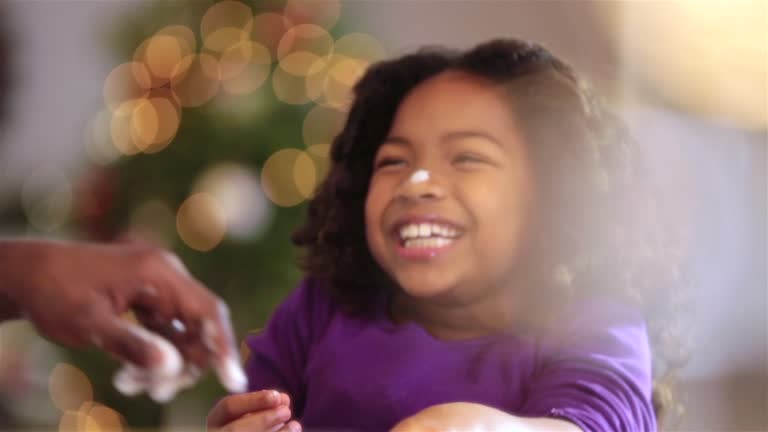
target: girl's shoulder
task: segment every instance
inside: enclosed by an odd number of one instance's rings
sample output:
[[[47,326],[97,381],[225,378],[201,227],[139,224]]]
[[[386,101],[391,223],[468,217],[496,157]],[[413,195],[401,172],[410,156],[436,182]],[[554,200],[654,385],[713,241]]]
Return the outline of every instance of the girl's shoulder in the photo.
[[[639,377],[640,382],[650,381],[651,353],[645,318],[640,309],[622,301],[606,297],[590,297],[571,302],[561,308],[557,321],[548,329],[544,342],[545,356],[554,359],[564,360],[568,359],[584,361],[629,371],[632,376]]]
[[[310,277],[305,277],[297,285],[274,310],[264,328],[253,331],[246,337],[246,342],[252,349],[268,340],[275,341],[294,341],[300,346],[306,346],[321,336],[329,324],[339,312],[339,306],[332,298],[325,282],[321,279]]]
[[[645,327],[645,319],[640,309],[624,301],[606,296],[588,296],[567,303],[559,307],[557,314],[561,323],[567,323],[568,325],[559,329],[571,334],[581,331],[591,332],[600,329],[630,327]]]
[[[546,345],[557,352],[580,352],[584,354],[593,354],[623,357],[631,353],[632,357],[650,360],[649,344],[645,318],[640,309],[629,304],[609,297],[593,296],[570,302],[560,307],[554,320],[545,332]]]
[[[278,308],[277,313],[292,315],[294,319],[303,318],[310,321],[311,325],[316,326],[328,321],[335,315],[340,313],[340,305],[332,296],[327,281],[319,278],[307,276],[302,279],[297,286],[286,298]]]
[[[285,328],[289,333],[301,335],[307,341],[315,341],[327,336],[327,331],[334,328],[334,334],[376,328],[386,328],[384,321],[386,300],[384,295],[376,297],[364,308],[354,309],[340,299],[328,280],[312,276],[306,276],[275,310],[270,320],[270,324],[274,327]]]

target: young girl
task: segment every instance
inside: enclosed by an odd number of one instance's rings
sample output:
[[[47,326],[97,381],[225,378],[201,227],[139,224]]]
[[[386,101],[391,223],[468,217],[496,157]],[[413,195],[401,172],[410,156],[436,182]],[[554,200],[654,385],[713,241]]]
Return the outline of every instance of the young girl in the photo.
[[[631,146],[576,79],[570,68],[539,46],[515,40],[493,40],[466,52],[424,51],[372,66],[359,83],[346,125],[333,144],[331,172],[310,204],[307,223],[294,236],[295,243],[308,249],[305,265],[308,276],[274,314],[264,332],[246,339],[250,352],[246,366],[252,392],[225,398],[209,414],[209,428],[236,431],[361,430],[650,431],[657,429],[651,395],[652,379],[651,356],[644,318],[629,302],[667,271],[657,263],[650,223],[638,210],[640,189]]]

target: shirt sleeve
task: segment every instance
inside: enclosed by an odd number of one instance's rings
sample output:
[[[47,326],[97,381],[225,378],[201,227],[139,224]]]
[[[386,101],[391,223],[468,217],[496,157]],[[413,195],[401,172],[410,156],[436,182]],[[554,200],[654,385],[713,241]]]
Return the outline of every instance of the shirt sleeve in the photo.
[[[294,411],[298,417],[303,410],[305,395],[305,370],[312,346],[327,323],[331,312],[331,302],[318,282],[312,279],[305,279],[299,285],[276,309],[263,331],[248,336],[245,341],[249,351],[245,364],[245,369],[249,382],[249,391],[256,391],[264,389],[276,389],[288,393],[291,398]]]
[[[650,350],[644,318],[637,310],[605,300],[593,300],[588,302],[581,302],[568,310],[561,322],[570,323],[542,344],[540,366],[532,381],[522,414],[526,416],[562,418],[573,422],[586,432],[656,432],[656,420],[651,400],[652,375]]]

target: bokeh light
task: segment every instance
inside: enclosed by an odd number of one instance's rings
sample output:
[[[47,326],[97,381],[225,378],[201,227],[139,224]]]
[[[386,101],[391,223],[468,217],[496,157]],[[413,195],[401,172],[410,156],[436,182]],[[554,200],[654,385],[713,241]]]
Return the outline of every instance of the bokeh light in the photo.
[[[285,15],[291,19],[295,24],[314,24],[329,29],[333,28],[338,21],[341,13],[341,2],[338,0],[287,0],[284,11]]]
[[[312,68],[311,74],[306,79],[306,91],[307,97],[321,105],[347,111],[352,100],[352,88],[363,75],[369,65],[366,61],[339,55],[333,55],[329,58],[319,60]]]
[[[305,51],[300,51],[298,52],[290,53],[281,60],[278,66],[290,74],[297,76],[305,76],[309,74],[312,66],[321,58],[317,55],[313,53]]]
[[[177,66],[183,58],[192,53],[188,46],[182,46],[177,39],[171,36],[163,35],[155,35],[148,40],[144,54],[144,62],[151,74],[163,79],[169,80],[173,73],[178,71]]]
[[[248,34],[244,29],[227,27],[218,30],[211,34],[204,42],[204,49],[206,53],[213,55],[219,55],[243,42],[248,41]]]
[[[270,66],[256,63],[251,63],[246,65],[246,69],[239,75],[228,80],[222,81],[222,89],[230,94],[237,95],[242,95],[252,93],[257,90],[265,83],[269,76]]]
[[[137,106],[130,119],[130,131],[133,141],[140,150],[147,153],[155,153],[166,147],[176,135],[181,121],[181,109],[169,97],[153,97],[144,100]]]
[[[220,61],[221,55],[212,55],[208,53],[201,53],[198,59],[201,71],[211,80],[220,81],[222,78],[222,73]]]
[[[341,131],[346,121],[346,113],[337,109],[317,105],[308,112],[304,120],[302,130],[304,144],[308,147],[319,144],[330,144]]]
[[[188,27],[176,25],[163,28],[145,41],[135,50],[133,60],[146,66],[151,76],[152,82],[152,87],[156,88],[165,84],[176,75],[183,74],[190,63],[185,60],[197,50],[194,35]]]
[[[364,33],[349,33],[339,38],[334,44],[333,54],[339,55],[362,60],[372,63],[384,59],[387,55],[385,48],[378,40],[371,35]]]
[[[216,247],[222,240],[226,231],[226,218],[224,210],[216,198],[207,193],[195,193],[186,199],[179,208],[176,220],[177,231],[180,237],[189,247],[201,251],[208,251]]]
[[[69,411],[76,411],[85,403],[93,400],[93,390],[89,379],[81,370],[76,367],[66,363],[57,363],[52,370],[49,377],[49,395],[54,405],[60,410],[64,412]]]
[[[137,62],[124,63],[114,68],[106,78],[103,89],[105,102],[107,106],[111,111],[123,114],[131,112],[137,103],[149,93],[149,89],[153,86],[149,71],[143,63]]]
[[[277,59],[277,49],[280,41],[288,30],[293,26],[292,22],[282,14],[269,12],[255,15],[251,21],[246,25],[245,30],[251,41],[255,42],[267,48],[273,59]]]
[[[97,425],[100,431],[109,432],[122,432],[125,422],[121,415],[116,411],[104,405],[95,403],[91,404],[87,412],[88,417]]]
[[[313,195],[317,184],[317,172],[314,161],[306,152],[301,152],[297,157],[294,163],[293,170],[293,175],[297,190],[304,199],[309,198]]]
[[[618,36],[622,52],[627,53],[623,66],[628,82],[634,81],[634,86],[679,108],[739,127],[763,131],[768,125],[768,64],[766,64],[768,25],[766,18],[767,5],[764,1],[676,1],[672,2],[620,2],[615,14],[605,14],[610,31]]]
[[[231,94],[247,94],[253,92],[263,85],[270,75],[272,59],[268,49],[259,43],[253,42],[243,42],[223,54],[220,62],[222,71],[222,89]]]
[[[113,113],[110,124],[110,132],[114,147],[125,155],[133,155],[140,152],[149,153],[155,153],[165,148],[174,138],[180,125],[181,117],[181,109],[175,96],[172,91],[166,88],[152,90],[151,95],[138,101],[133,110],[127,113],[117,112]]]
[[[186,59],[184,64],[189,61],[189,66],[183,74],[175,75],[171,80],[171,86],[174,93],[178,98],[182,107],[198,107],[209,101],[218,93],[220,86],[220,78],[219,63],[217,59],[210,55],[204,53],[190,56]]]
[[[59,422],[59,432],[121,432],[124,428],[125,422],[121,415],[114,410],[104,405],[94,402],[85,402],[76,410],[68,410],[64,412]]]
[[[235,238],[243,239],[250,238],[265,225],[270,215],[268,203],[261,188],[256,174],[244,166],[233,163],[221,163],[210,168],[198,179],[193,190],[199,193],[205,193],[215,198],[223,214],[226,224],[228,234]]]
[[[176,39],[185,54],[183,56],[194,53],[196,51],[197,45],[196,38],[193,30],[186,26],[180,25],[172,25],[164,27],[155,33],[157,35],[161,35],[170,36]]]
[[[204,48],[213,52],[222,53],[231,47],[243,41],[248,40],[249,35],[245,30],[253,17],[253,12],[249,6],[241,2],[229,0],[214,3],[206,12],[202,18],[200,27]]]
[[[272,77],[272,88],[278,100],[291,105],[302,105],[311,101],[307,91],[304,77],[293,75],[278,67],[273,70]]]
[[[131,132],[131,126],[132,112],[124,113],[118,112],[114,112],[111,117],[110,124],[110,134],[114,148],[123,154],[129,156],[139,153],[141,150],[134,141],[134,138]]]
[[[332,54],[333,46],[333,39],[325,29],[316,25],[308,24],[302,24],[291,28],[285,34],[278,45],[277,56],[280,61],[280,67],[291,74],[299,76],[307,76],[310,72],[310,68],[319,60]]]
[[[276,152],[270,156],[263,166],[261,176],[261,182],[267,197],[278,206],[289,207],[299,204],[312,194],[316,184],[316,171],[312,159],[303,151],[296,149],[284,149]]]
[[[318,184],[324,180],[329,172],[331,163],[330,158],[330,152],[331,144],[316,144],[311,146],[307,149],[306,154],[311,158],[314,163],[316,175],[315,176]]]
[[[324,101],[330,106],[342,109],[347,110],[352,100],[352,89],[357,82],[364,74],[369,65],[366,61],[350,58],[344,58],[338,57],[339,61],[330,65],[324,87]]]
[[[85,427],[89,426],[93,429],[95,425],[94,422],[89,422],[86,414],[78,410],[67,410],[61,417],[58,428],[59,432],[81,432]]]
[[[21,193],[22,205],[30,225],[41,231],[52,232],[64,225],[70,216],[73,204],[73,191],[71,183],[63,172],[56,169],[43,168],[33,172],[23,183]]]
[[[85,152],[91,162],[100,165],[107,165],[117,160],[121,154],[113,144],[110,127],[111,127],[112,114],[108,109],[103,109],[95,114],[88,122],[85,129]]]
[[[248,63],[257,55],[261,63],[267,62],[271,62],[269,54],[266,48],[250,41],[241,41],[224,51],[219,58],[219,69],[222,80],[230,79],[239,75],[245,68]]]

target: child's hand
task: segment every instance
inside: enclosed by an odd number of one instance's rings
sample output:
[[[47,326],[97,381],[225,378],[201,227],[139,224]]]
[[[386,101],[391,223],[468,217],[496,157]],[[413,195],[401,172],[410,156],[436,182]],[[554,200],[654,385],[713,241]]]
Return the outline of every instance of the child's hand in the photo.
[[[219,401],[209,413],[207,421],[207,431],[236,432],[301,432],[301,425],[296,421],[289,421],[291,417],[290,400],[287,394],[280,393],[274,390],[263,390],[261,391],[228,396]]]

